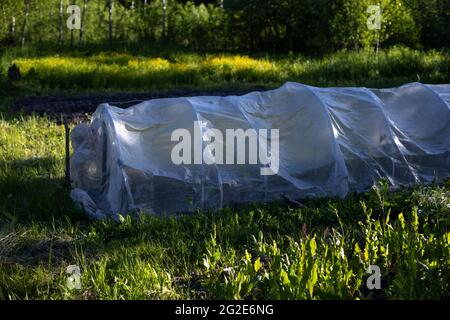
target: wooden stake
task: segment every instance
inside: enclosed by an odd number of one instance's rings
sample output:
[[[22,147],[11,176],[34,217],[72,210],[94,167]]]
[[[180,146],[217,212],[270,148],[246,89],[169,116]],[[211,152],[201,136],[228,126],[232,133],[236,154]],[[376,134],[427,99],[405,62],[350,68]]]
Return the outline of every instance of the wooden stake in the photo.
[[[70,167],[70,129],[68,125],[67,118],[65,115],[63,120],[65,131],[65,145],[66,169],[65,175],[66,179],[66,181],[70,187],[71,182]]]

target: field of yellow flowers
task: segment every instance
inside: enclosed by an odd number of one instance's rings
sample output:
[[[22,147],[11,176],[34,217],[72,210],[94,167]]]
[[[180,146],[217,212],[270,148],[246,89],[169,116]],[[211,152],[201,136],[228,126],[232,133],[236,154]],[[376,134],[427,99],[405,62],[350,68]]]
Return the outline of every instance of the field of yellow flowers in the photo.
[[[23,73],[25,81],[36,82],[40,85],[47,88],[79,88],[83,89],[96,88],[102,89],[106,88],[131,89],[160,88],[164,83],[169,87],[176,85],[192,86],[205,85],[216,82],[229,82],[233,81],[254,82],[262,81],[272,83],[278,81],[279,69],[274,63],[264,60],[259,60],[244,56],[218,56],[202,58],[196,57],[183,57],[174,61],[158,57],[157,58],[137,57],[127,54],[106,54],[102,53],[87,57],[62,57],[56,56],[40,58],[28,58],[18,59],[13,61]]]
[[[371,86],[375,87],[400,85],[407,82],[418,81],[432,83],[450,82],[450,57],[444,52],[433,51],[425,52],[400,47],[382,51],[376,56],[372,51],[350,52],[344,51],[320,58],[310,59],[296,55],[253,57],[242,55],[219,54],[213,55],[174,53],[166,57],[133,55],[129,53],[99,53],[87,56],[82,54],[67,56],[54,55],[39,57],[12,57],[7,61],[2,61],[3,69],[14,62],[20,69],[23,76],[23,84],[37,89],[116,90],[139,91],[153,89],[160,89],[239,86],[248,85],[275,87],[287,81],[292,81],[321,86]]]

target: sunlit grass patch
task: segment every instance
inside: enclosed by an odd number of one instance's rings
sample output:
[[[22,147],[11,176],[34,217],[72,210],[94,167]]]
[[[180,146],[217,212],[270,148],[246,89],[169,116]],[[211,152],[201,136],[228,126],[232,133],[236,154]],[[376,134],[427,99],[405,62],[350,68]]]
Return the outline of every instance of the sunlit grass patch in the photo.
[[[261,73],[272,72],[276,72],[277,70],[276,66],[272,62],[265,60],[261,60],[251,58],[247,56],[221,56],[219,57],[214,57],[209,59],[204,62],[205,65],[216,70],[228,70],[231,72],[254,72]]]
[[[52,122],[40,117],[17,117],[12,120],[3,119],[0,114],[0,140],[1,160],[5,161],[32,158],[59,158],[63,153],[64,147],[64,129]]]
[[[18,58],[10,60],[19,66],[24,77],[23,82],[32,86],[53,89],[115,89],[128,90],[167,89],[185,87],[225,86],[229,84],[248,84],[260,86],[278,86],[287,81],[295,81],[313,85],[326,86],[393,86],[415,81],[434,83],[450,81],[450,58],[445,52],[433,51],[426,52],[399,47],[380,51],[378,55],[369,50],[357,51],[343,51],[319,58],[307,58],[295,55],[258,58],[242,55],[220,54],[207,55],[174,53],[167,57],[133,55],[129,53],[102,53],[86,56],[79,55]]]
[[[62,57],[26,58],[14,60],[21,70],[25,78],[31,81],[35,80],[42,85],[52,88],[64,87],[62,88],[79,87],[86,88],[93,87],[106,88],[104,87],[137,88],[153,87],[167,84],[172,87],[174,82],[183,85],[207,84],[212,81],[227,82],[232,81],[255,82],[266,80],[269,76],[271,81],[277,81],[277,69],[274,64],[268,61],[254,59],[244,56],[220,56],[198,60],[185,57],[177,61],[171,61],[158,57],[134,57],[127,54],[114,54],[108,55],[102,53],[87,57]]]
[[[230,80],[246,82],[269,81],[280,81],[280,76],[277,68],[274,63],[263,59],[256,59],[245,56],[238,56],[223,56],[213,57],[203,62],[204,66],[202,67],[210,71],[212,77],[217,77],[217,80],[222,80],[230,81]]]

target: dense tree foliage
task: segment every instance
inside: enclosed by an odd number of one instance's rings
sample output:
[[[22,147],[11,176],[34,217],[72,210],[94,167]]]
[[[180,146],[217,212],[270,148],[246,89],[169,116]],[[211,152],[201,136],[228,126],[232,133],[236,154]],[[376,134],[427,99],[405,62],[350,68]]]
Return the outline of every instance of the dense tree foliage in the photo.
[[[398,44],[419,48],[449,47],[450,13],[450,0],[245,0],[199,0],[195,1],[177,0],[0,0],[0,43],[4,45],[37,44],[83,45],[109,43],[144,43],[148,45],[163,42],[196,49],[217,50],[248,50],[297,51],[309,53],[323,53],[345,48],[349,49],[372,46],[378,42],[383,47]],[[66,9],[71,3],[81,7],[83,32],[81,37],[79,29],[71,32],[65,24],[70,15]],[[370,15],[366,9],[371,5],[379,5],[381,10],[381,30],[369,30],[366,23]]]

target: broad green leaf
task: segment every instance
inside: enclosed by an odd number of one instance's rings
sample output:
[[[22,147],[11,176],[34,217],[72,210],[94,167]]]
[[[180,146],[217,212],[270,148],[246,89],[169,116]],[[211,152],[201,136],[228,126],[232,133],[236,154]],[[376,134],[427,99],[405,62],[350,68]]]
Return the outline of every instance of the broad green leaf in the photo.
[[[285,270],[283,269],[281,269],[280,272],[280,277],[283,285],[288,286],[290,283],[289,277]]]
[[[255,260],[254,264],[254,268],[255,272],[258,272],[261,266],[260,258],[259,257]]]

